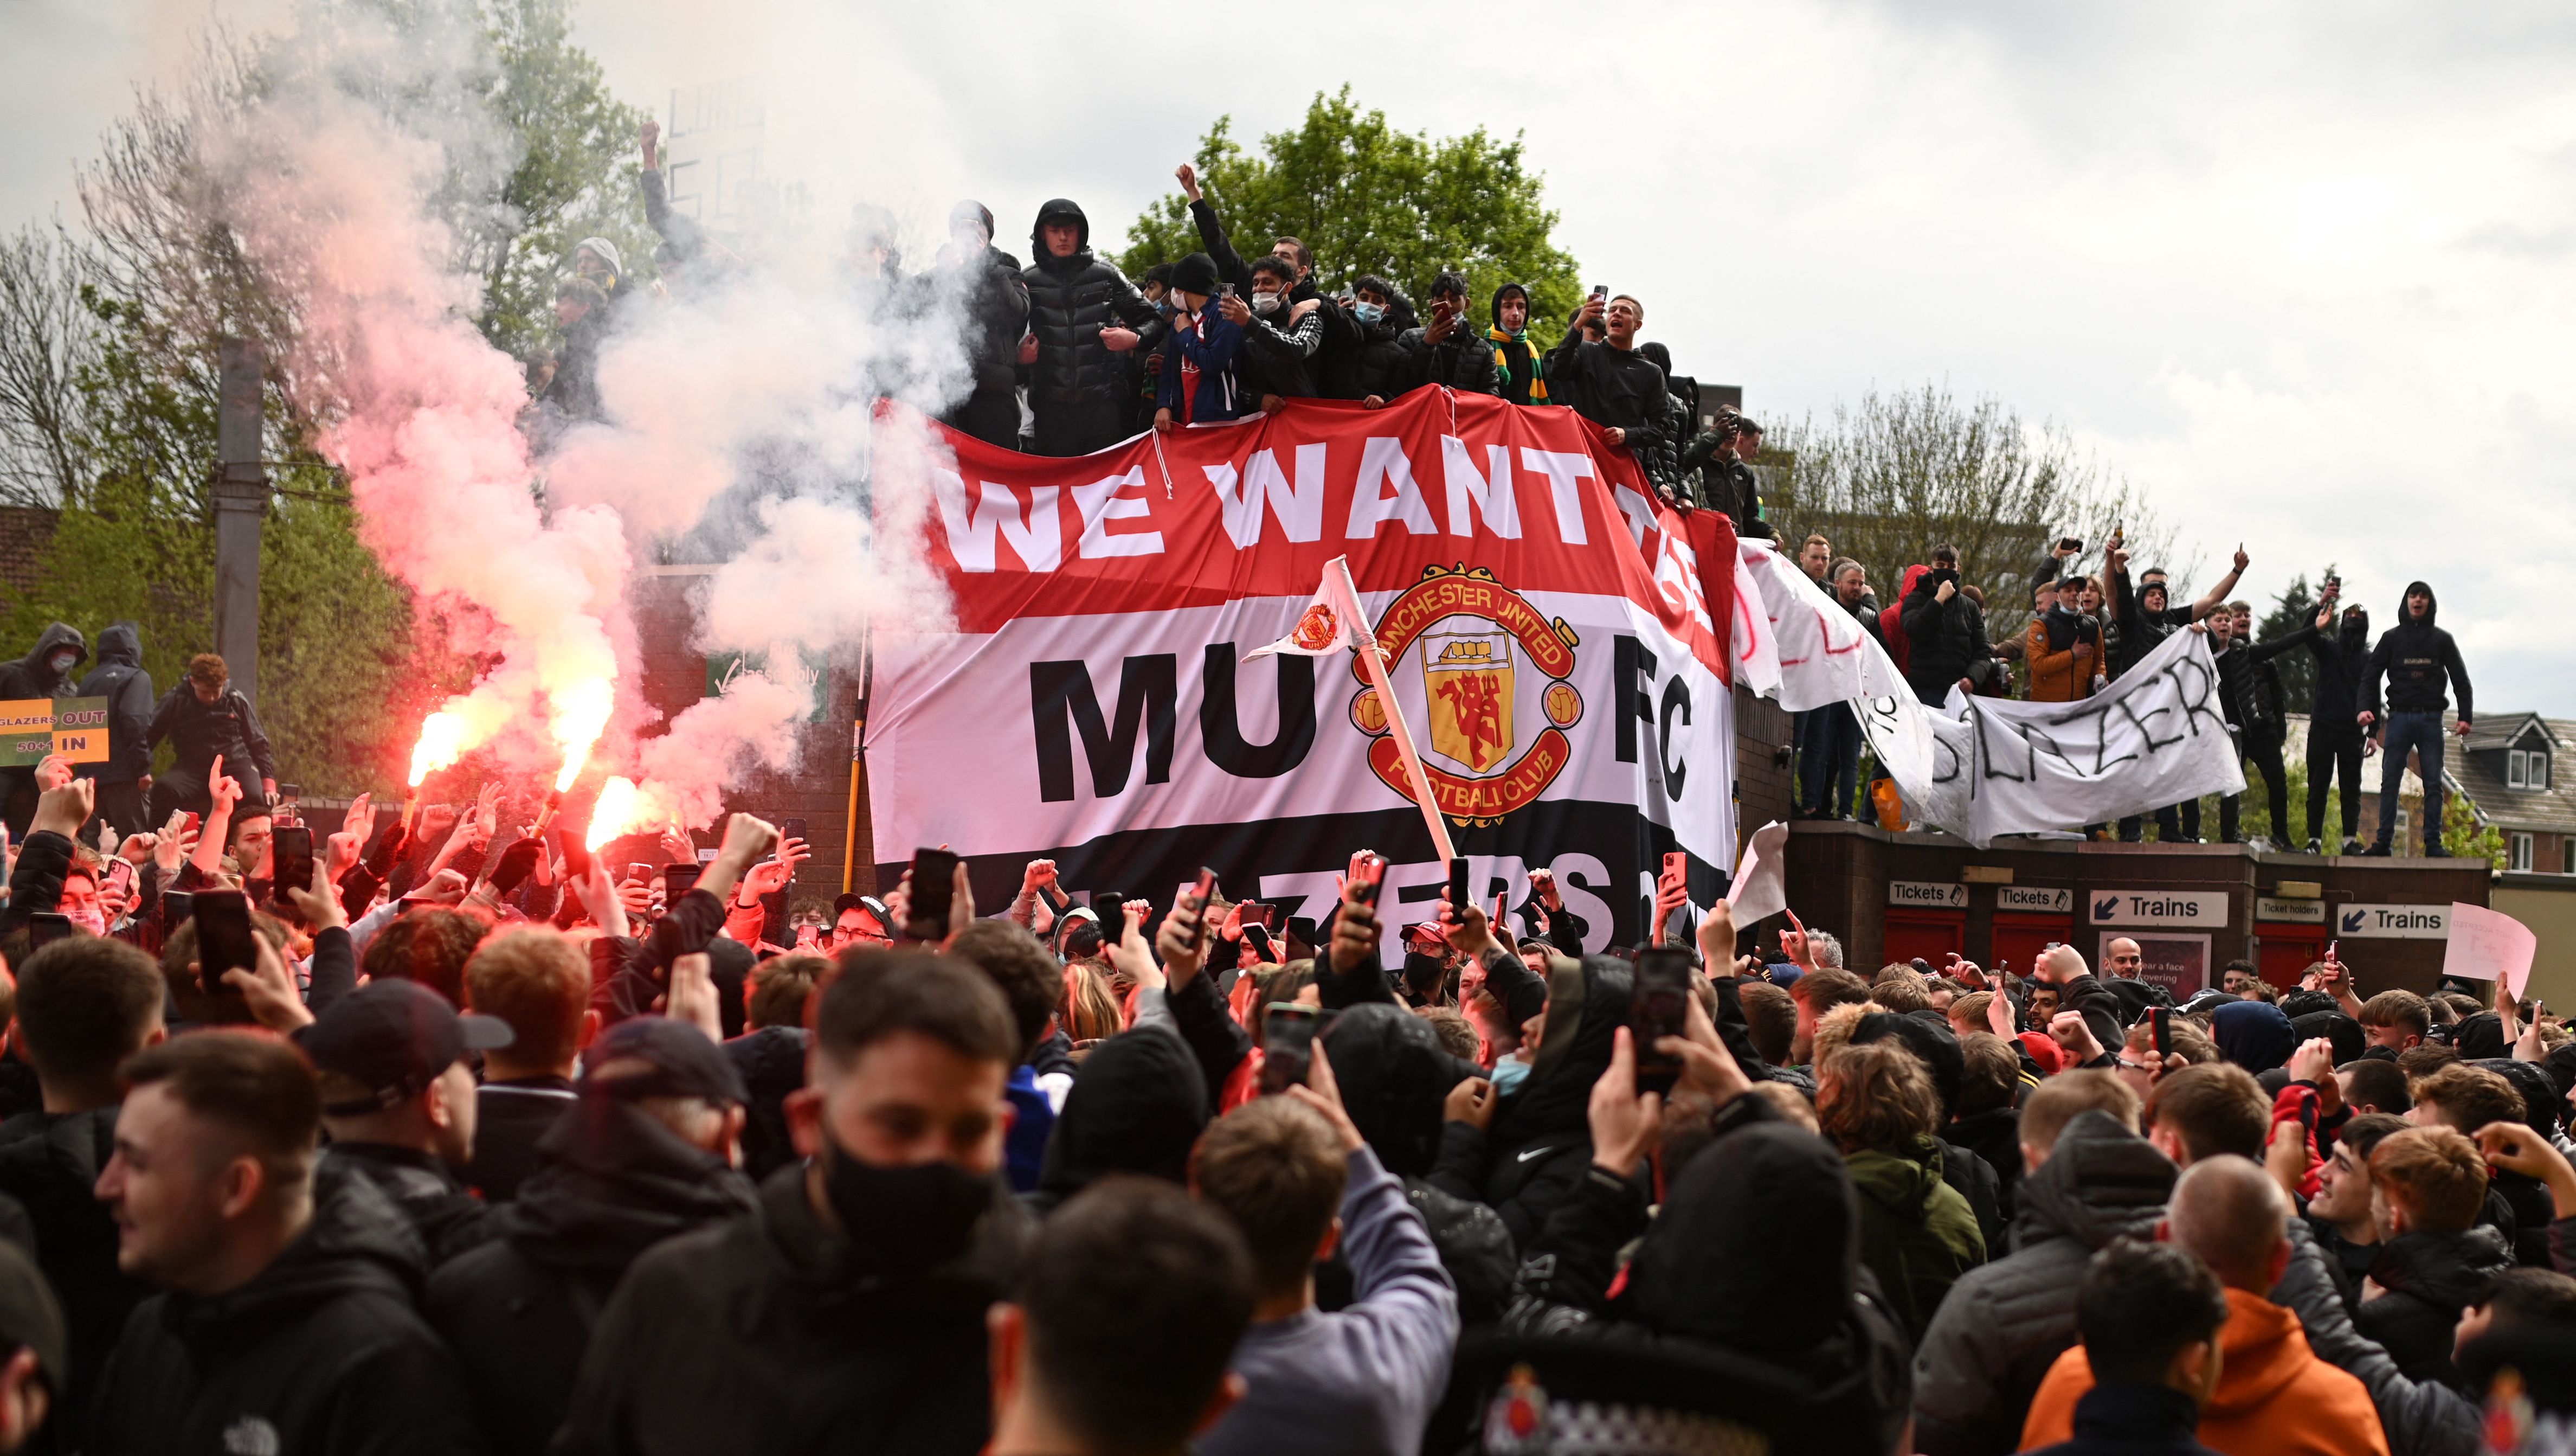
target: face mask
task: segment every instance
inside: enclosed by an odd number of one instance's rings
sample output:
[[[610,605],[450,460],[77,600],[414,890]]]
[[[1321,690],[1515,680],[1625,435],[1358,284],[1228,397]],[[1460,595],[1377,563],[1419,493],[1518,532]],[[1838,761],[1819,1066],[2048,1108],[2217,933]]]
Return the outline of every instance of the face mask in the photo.
[[[1355,307],[1355,316],[1364,324],[1375,324],[1381,321],[1385,311],[1383,305],[1367,302],[1360,302]]]
[[[1252,306],[1256,313],[1266,316],[1276,312],[1280,305],[1280,295],[1274,292],[1256,292],[1252,296]]]
[[[864,1262],[884,1270],[924,1270],[953,1260],[970,1247],[976,1225],[993,1201],[993,1182],[944,1161],[897,1168],[880,1168],[850,1155],[826,1134],[826,1193],[852,1245]]]
[[[1496,1095],[1508,1094],[1526,1079],[1531,1069],[1530,1064],[1511,1057],[1499,1059],[1492,1069],[1491,1078]]]
[[[52,660],[53,669],[58,672],[66,672],[72,668],[79,659],[75,654],[67,653],[55,654]]]

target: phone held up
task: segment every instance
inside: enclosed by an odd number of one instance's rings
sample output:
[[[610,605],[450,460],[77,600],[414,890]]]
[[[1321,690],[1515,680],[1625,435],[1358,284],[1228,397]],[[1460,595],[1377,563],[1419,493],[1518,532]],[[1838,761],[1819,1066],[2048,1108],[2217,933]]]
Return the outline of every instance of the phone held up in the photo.
[[[1383,857],[1369,852],[1364,852],[1354,860],[1351,882],[1353,902],[1365,906],[1374,906],[1382,883],[1387,862]]]
[[[197,930],[201,988],[210,992],[223,988],[223,975],[231,969],[256,970],[257,950],[247,897],[240,891],[198,891],[193,902],[193,917]]]
[[[1678,1059],[1656,1049],[1660,1038],[1684,1036],[1690,993],[1691,957],[1688,951],[1672,947],[1649,947],[1639,950],[1635,964],[1629,1020],[1636,1060],[1638,1091],[1668,1092],[1681,1071]]]
[[[1311,1048],[1319,1026],[1320,1013],[1317,1008],[1289,1002],[1269,1002],[1263,1014],[1263,1063],[1260,1075],[1264,1094],[1283,1093],[1289,1086],[1307,1083],[1311,1062]]]
[[[947,937],[954,895],[954,872],[960,861],[955,853],[946,849],[918,848],[912,860],[907,919],[902,932],[912,940],[941,941]]]

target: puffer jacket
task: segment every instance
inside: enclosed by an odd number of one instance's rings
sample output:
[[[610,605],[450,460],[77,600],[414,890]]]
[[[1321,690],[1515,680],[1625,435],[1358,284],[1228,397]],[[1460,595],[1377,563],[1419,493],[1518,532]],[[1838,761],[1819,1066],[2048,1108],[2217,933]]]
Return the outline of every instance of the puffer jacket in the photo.
[[[2153,1237],[2177,1172],[2162,1154],[2107,1114],[2087,1111],[2065,1124],[2047,1160],[2018,1183],[2011,1254],[1963,1274],[1951,1288],[1916,1348],[1914,1383],[1918,1449],[1930,1456],[1983,1456],[2014,1450],[2030,1401],[2057,1355],[2075,1341],[2075,1297],[2091,1255],[2118,1237]]]
[[[2489,1277],[2513,1265],[2512,1252],[2495,1229],[2481,1226],[2454,1233],[2409,1232],[2382,1243],[2369,1278],[2387,1292],[2364,1301],[2352,1318],[2358,1331],[2380,1344],[2408,1378],[2466,1388],[2453,1361],[2455,1330],[2462,1310],[2479,1297]]]
[[[1962,591],[1954,591],[1946,603],[1936,596],[1945,572],[1933,569],[1911,580],[1900,606],[1902,627],[1911,644],[1905,672],[1919,699],[1931,706],[1941,705],[1951,687],[1961,680],[1982,681],[1991,670],[1991,656],[1982,609]],[[1958,580],[1954,569],[1945,579]]]
[[[1120,325],[1140,333],[1139,352],[1158,348],[1168,327],[1161,315],[1113,265],[1090,251],[1088,220],[1076,204],[1058,198],[1042,205],[1031,237],[1036,259],[1021,275],[1027,289],[1029,330],[1038,339],[1039,355],[1028,376],[1029,401],[1037,422],[1039,453],[1057,455],[1087,454],[1121,439],[1133,415],[1123,396],[1129,381],[1118,360],[1099,337],[1103,328]],[[1070,222],[1079,228],[1080,245],[1070,257],[1056,258],[1047,251],[1042,230],[1048,222]]]
[[[440,1453],[475,1453],[488,1449],[451,1355],[412,1307],[423,1267],[421,1249],[399,1214],[372,1184],[326,1163],[316,1172],[313,1217],[302,1235],[246,1285],[210,1298],[167,1292],[144,1302],[132,1316],[100,1377],[82,1449],[100,1456],[257,1452]]]
[[[2094,676],[2102,670],[2104,658],[2098,623],[2079,614],[2056,609],[2030,622],[2023,635],[2030,701],[2050,703],[2077,702],[2092,695]]]
[[[1454,330],[1439,344],[1428,342],[1428,325],[1405,331],[1398,340],[1409,356],[1411,385],[1442,385],[1462,393],[1493,395],[1499,393],[1493,351],[1490,342],[1477,336],[1462,315]]]

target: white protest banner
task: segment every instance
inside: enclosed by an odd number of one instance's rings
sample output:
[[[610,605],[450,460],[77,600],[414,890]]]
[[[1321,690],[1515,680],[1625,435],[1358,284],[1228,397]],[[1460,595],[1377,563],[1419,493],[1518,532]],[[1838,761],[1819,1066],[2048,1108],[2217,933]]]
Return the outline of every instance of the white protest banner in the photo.
[[[2521,999],[2537,952],[2536,934],[2514,918],[2497,911],[2463,902],[2452,902],[2443,970],[2445,977],[2499,981],[2517,1001]]]
[[[1781,912],[1788,905],[1785,887],[1785,848],[1789,826],[1774,820],[1747,838],[1746,846],[1726,897],[1733,910],[1736,923],[1740,928]]]
[[[1757,604],[1766,619],[1768,640],[1778,662],[1778,700],[1783,708],[1796,713],[1857,699],[1912,695],[1899,670],[1848,608],[1826,592],[1793,563],[1760,540],[1740,541],[1739,605],[1749,614]],[[1738,678],[1760,689],[1760,679],[1742,672]]]

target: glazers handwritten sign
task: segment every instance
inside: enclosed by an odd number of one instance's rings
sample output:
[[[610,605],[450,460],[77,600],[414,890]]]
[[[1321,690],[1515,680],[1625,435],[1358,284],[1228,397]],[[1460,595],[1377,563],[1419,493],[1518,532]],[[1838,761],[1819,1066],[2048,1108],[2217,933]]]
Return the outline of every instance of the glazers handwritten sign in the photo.
[[[73,763],[97,763],[109,760],[108,698],[0,700],[0,767],[32,766],[57,753]]]
[[[2092,924],[2215,928],[2225,926],[2229,917],[2227,893],[2132,889],[2095,889],[2087,893],[2088,913]]]
[[[2390,938],[2447,939],[2451,918],[2448,905],[2346,904],[2333,911],[2335,932],[2340,938]]]

